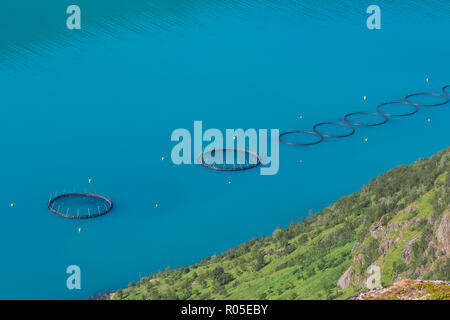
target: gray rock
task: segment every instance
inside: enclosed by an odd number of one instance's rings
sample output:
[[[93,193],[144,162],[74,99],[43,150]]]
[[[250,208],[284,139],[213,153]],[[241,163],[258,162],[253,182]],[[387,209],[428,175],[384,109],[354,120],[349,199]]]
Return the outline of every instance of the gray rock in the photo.
[[[448,258],[450,255],[450,211],[446,211],[443,215],[436,232],[436,238],[441,248],[440,251],[443,252]]]
[[[350,285],[351,281],[351,274],[352,268],[351,266],[342,274],[337,283],[337,286],[342,289],[345,289]]]
[[[412,251],[412,245],[416,242],[420,240],[418,239],[420,238],[416,237],[412,239],[408,242],[408,243],[404,248],[402,252],[402,256],[405,260],[407,262],[410,260]]]

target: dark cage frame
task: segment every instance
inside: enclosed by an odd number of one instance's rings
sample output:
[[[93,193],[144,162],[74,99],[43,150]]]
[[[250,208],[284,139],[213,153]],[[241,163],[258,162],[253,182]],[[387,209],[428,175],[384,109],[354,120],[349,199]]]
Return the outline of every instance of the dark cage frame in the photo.
[[[261,159],[259,155],[255,153],[248,150],[235,148],[221,148],[219,149],[215,149],[211,150],[201,153],[199,157],[198,158],[198,163],[205,167],[213,170],[222,171],[239,171],[248,170],[256,167],[262,164]],[[249,163],[248,165],[239,167],[227,168],[218,166],[214,164],[209,164],[204,162],[204,156],[212,153],[213,152],[225,152],[227,151],[242,152],[255,157],[257,159],[256,163],[253,164]]]
[[[89,219],[99,217],[104,215],[110,212],[113,208],[113,202],[109,199],[101,195],[96,194],[92,193],[80,192],[76,192],[72,193],[66,193],[55,197],[49,200],[48,207],[49,211],[55,214],[65,218],[74,219]],[[99,212],[94,214],[82,215],[73,215],[61,212],[59,208],[54,210],[53,205],[57,200],[64,198],[72,197],[74,196],[81,196],[100,199],[105,202],[105,210]]]
[[[324,139],[322,135],[317,132],[305,130],[291,130],[293,131],[288,131],[283,133],[279,135],[279,141],[282,143],[295,146],[307,146],[321,143]],[[303,134],[314,135],[318,137],[318,140],[312,141],[313,142],[298,143],[292,142],[281,137],[285,136],[292,135],[297,135],[299,134]]]
[[[388,118],[384,115],[380,113],[376,112],[371,112],[361,111],[359,112],[354,112],[344,115],[343,120],[347,123],[351,125],[358,126],[363,126],[367,127],[376,126],[382,125],[388,122]],[[357,122],[349,120],[350,117],[356,115],[364,115],[375,116],[381,118],[381,120],[377,122],[373,123],[369,123]]]
[[[420,92],[422,93],[416,93],[410,94],[404,97],[403,101],[414,106],[423,107],[435,107],[447,104],[450,100],[445,96],[440,94],[434,93],[424,92]],[[432,96],[440,98],[444,99],[442,100],[444,101],[431,104],[426,103],[428,104],[415,103],[408,100],[412,97],[416,97],[414,96]],[[443,89],[445,92],[445,87]]]

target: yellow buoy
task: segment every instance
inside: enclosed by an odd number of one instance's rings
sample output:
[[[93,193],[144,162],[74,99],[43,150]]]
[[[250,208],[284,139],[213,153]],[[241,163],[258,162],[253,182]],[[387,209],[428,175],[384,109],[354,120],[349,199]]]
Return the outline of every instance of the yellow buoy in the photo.
[[[426,78],[426,82],[428,83],[429,82],[429,78]]]
[[[367,140],[369,139],[365,138],[365,142],[369,141]]]
[[[78,232],[80,233],[81,232],[81,228],[78,228]]]
[[[163,157],[161,157],[161,159],[163,162],[165,158]]]
[[[88,181],[90,184],[92,181],[92,179],[90,177]]]
[[[366,96],[363,97],[365,101],[367,98]]]
[[[426,120],[429,122],[431,122],[431,119],[429,118]]]
[[[15,204],[11,203],[11,207],[15,206],[13,205]]]
[[[237,139],[236,138],[236,136],[233,136],[233,140]]]

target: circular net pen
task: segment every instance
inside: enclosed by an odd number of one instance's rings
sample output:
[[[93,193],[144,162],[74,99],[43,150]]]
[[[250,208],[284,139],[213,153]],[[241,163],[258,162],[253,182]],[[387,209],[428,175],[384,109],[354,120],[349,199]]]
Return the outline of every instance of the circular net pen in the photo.
[[[376,111],[380,114],[385,116],[385,117],[389,116],[390,117],[404,117],[412,115],[418,112],[418,107],[416,106],[403,101],[394,101],[390,102],[386,102],[381,104],[376,107]],[[385,110],[391,107],[392,109],[392,105],[398,109],[403,109],[398,107],[401,106],[399,107],[405,106],[407,110],[407,111],[402,112],[396,111],[395,112]]]
[[[408,95],[403,99],[404,101],[405,102],[414,106],[423,107],[435,107],[447,104],[450,100],[445,96],[440,94],[432,93],[424,92],[426,93],[415,93]],[[417,98],[422,98],[425,97],[432,97],[439,101],[437,101],[433,103],[427,102],[418,102],[412,101],[412,99]]]
[[[239,149],[232,149],[226,148],[224,149],[216,149],[204,152],[200,155],[198,159],[198,163],[207,168],[220,171],[237,171],[248,170],[256,167],[261,164],[261,160],[258,154],[247,150]]]
[[[388,119],[385,115],[378,113],[362,111],[363,112],[354,112],[344,115],[343,120],[347,123],[354,126],[367,126],[365,127],[374,126],[378,126],[384,124],[388,121]],[[359,122],[351,119],[352,117],[357,116],[361,116],[361,115],[365,116],[369,116],[378,118],[378,120],[374,122],[368,121],[370,122]]]
[[[113,207],[112,201],[104,196],[92,193],[67,193],[51,198],[48,203],[48,208],[51,212],[64,218],[77,219],[87,219],[94,218],[105,215],[111,211]]]
[[[313,126],[313,131],[320,135],[320,136],[328,138],[341,138],[348,137],[354,134],[355,133],[355,129],[351,126],[348,124],[344,122],[329,121],[327,122],[322,122],[318,123]],[[330,126],[346,128],[347,132],[345,134],[345,132],[341,134],[329,134],[321,132],[320,132],[316,129],[324,126]]]
[[[288,131],[283,133],[279,135],[279,141],[282,143],[295,146],[308,146],[321,143],[324,139],[322,135],[316,132],[304,130],[291,130],[293,131]],[[315,137],[315,140],[310,141],[298,140],[300,135],[301,136],[306,136]]]

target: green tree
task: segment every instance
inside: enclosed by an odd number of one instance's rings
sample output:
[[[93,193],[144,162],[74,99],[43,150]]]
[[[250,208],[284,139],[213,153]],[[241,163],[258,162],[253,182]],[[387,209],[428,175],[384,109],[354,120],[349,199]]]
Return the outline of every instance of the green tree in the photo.
[[[265,266],[265,262],[263,253],[259,252],[256,254],[255,261],[256,259],[255,266],[255,270],[257,271],[261,269]]]
[[[232,281],[233,279],[232,275],[224,271],[223,267],[216,267],[211,273],[211,278],[220,285],[224,285]]]

